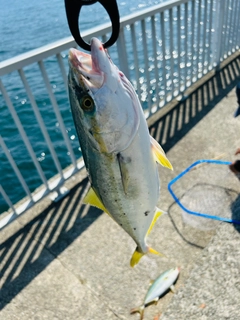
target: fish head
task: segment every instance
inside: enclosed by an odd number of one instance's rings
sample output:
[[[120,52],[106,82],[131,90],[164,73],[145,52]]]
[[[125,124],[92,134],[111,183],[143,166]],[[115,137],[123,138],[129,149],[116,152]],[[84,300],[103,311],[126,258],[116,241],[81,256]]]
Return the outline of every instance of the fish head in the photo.
[[[69,55],[69,64],[70,68],[69,75],[69,94],[71,107],[75,124],[79,135],[84,131],[93,148],[101,152],[110,153],[117,153],[126,149],[131,143],[138,129],[140,120],[139,113],[142,112],[138,98],[131,84],[122,72],[116,66],[112,61],[102,44],[96,37],[91,40],[91,54],[81,52],[75,49],[71,49]]]
[[[169,270],[169,277],[173,277],[174,279],[178,279],[177,278],[180,272],[180,267],[177,267],[173,268]]]

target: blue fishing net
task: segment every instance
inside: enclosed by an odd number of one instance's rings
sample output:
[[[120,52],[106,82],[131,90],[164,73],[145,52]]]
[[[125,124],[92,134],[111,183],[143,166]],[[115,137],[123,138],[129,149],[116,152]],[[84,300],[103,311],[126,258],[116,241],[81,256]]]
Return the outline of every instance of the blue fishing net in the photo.
[[[232,162],[219,160],[198,160],[192,164],[172,180],[168,183],[168,190],[176,202],[182,210],[182,216],[183,222],[196,228],[205,230],[215,228],[217,221],[221,221],[236,224],[240,224],[240,199],[239,194],[240,182],[230,170],[228,166]],[[212,222],[208,222],[210,218]]]

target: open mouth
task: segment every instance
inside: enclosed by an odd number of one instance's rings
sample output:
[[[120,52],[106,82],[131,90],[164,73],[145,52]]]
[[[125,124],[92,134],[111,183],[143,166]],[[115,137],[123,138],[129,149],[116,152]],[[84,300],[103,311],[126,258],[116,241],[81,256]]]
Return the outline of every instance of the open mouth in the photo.
[[[79,85],[83,82],[86,87],[92,91],[94,91],[97,89],[101,88],[104,82],[104,75],[103,73],[94,62],[91,55],[72,48],[69,52],[69,62],[75,72],[75,77],[78,82]]]

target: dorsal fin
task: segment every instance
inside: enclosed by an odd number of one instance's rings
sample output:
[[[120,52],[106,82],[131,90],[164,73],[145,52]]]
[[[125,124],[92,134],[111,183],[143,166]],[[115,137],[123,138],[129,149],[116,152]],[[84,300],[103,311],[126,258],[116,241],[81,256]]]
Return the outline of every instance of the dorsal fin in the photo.
[[[153,153],[154,153],[154,157],[156,161],[157,162],[163,166],[164,166],[172,170],[173,170],[173,168],[169,160],[168,160],[164,151],[158,142],[150,135],[150,140]]]
[[[149,235],[153,227],[157,220],[162,214],[164,214],[168,213],[156,207],[155,214],[152,221],[150,226],[147,232],[147,235]]]

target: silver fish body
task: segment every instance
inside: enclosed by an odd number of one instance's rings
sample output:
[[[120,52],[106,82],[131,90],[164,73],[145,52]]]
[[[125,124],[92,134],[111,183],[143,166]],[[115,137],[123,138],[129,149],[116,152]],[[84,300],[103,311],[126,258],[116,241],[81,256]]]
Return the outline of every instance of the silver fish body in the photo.
[[[171,167],[160,145],[158,150],[156,144],[149,135],[147,124],[139,101],[132,85],[124,75],[113,63],[103,48],[101,42],[94,37],[91,42],[91,55],[79,52],[75,49],[71,49],[69,57],[70,70],[69,75],[69,94],[72,113],[84,160],[91,184],[92,189],[86,198],[87,202],[104,210],[133,238],[137,245],[135,254],[130,265],[136,264],[142,255],[152,250],[146,243],[145,238],[155,221],[154,216],[160,214],[156,206],[159,196],[160,185],[155,154],[159,152],[160,157],[167,167]],[[153,152],[153,143],[157,152]]]
[[[173,291],[173,285],[176,281],[179,275],[180,269],[181,268],[177,267],[168,270],[162,273],[159,277],[154,280],[150,286],[144,299],[144,300],[143,304],[139,307],[131,310],[131,313],[134,313],[139,312],[141,316],[141,320],[143,319],[145,306],[153,302],[157,302],[159,299],[159,297],[163,295],[166,291],[170,289]]]
[[[173,268],[168,270],[164,272],[157,278],[154,281],[151,285],[145,297],[144,301],[144,305],[145,305],[157,300],[162,295],[174,284],[178,277],[180,270],[179,266],[178,268]]]

